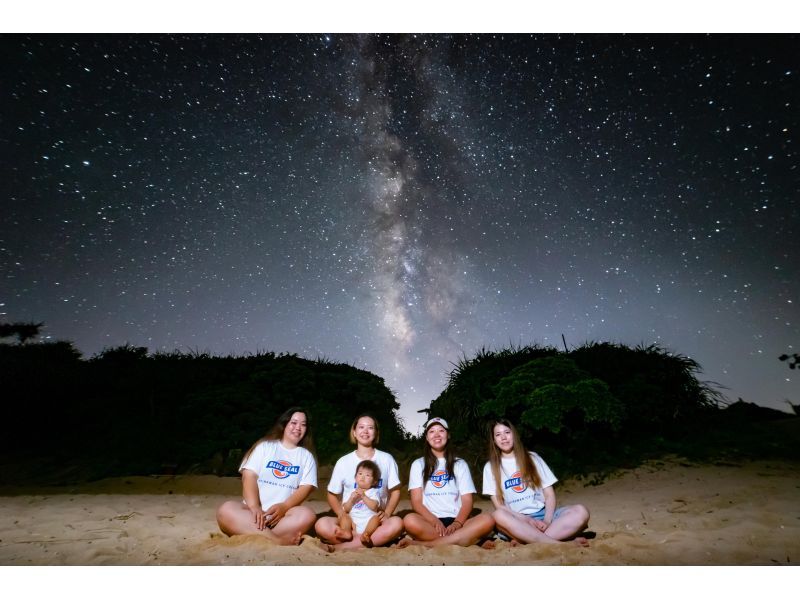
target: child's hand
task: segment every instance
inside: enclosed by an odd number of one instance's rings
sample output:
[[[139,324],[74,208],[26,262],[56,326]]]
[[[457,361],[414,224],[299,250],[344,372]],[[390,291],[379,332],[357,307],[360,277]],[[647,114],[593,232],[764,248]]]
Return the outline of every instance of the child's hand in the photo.
[[[344,503],[345,511],[350,512],[355,505],[361,500],[361,495],[355,490],[349,497],[347,501]]]

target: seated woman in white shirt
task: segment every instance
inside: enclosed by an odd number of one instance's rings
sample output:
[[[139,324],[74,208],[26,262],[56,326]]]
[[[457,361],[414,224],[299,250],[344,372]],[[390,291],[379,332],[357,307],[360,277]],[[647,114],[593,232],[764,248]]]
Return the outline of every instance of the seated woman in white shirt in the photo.
[[[377,421],[371,414],[362,414],[353,421],[350,431],[350,442],[356,446],[355,450],[341,457],[335,464],[328,487],[327,500],[335,516],[322,516],[315,524],[316,535],[325,543],[339,550],[343,549],[360,548],[364,545],[359,534],[354,535],[347,528],[352,527],[351,514],[346,511],[343,505],[350,499],[357,486],[355,479],[358,465],[364,460],[372,460],[377,466],[381,474],[375,485],[380,504],[378,528],[369,535],[368,546],[383,546],[393,541],[402,534],[403,528],[402,519],[393,513],[400,500],[400,481],[396,461],[390,454],[377,449],[380,437],[380,429]]]
[[[307,411],[294,406],[282,414],[268,434],[255,443],[246,454],[240,467],[243,487],[243,501],[227,501],[217,509],[217,520],[220,528],[226,535],[260,534],[280,544],[299,544],[303,534],[310,530],[316,518],[315,514],[309,507],[301,505],[317,485],[317,465],[312,453],[313,447]]]
[[[558,480],[544,461],[536,453],[527,451],[523,445],[516,429],[510,421],[500,418],[489,425],[489,460],[484,466],[482,494],[489,495],[496,509],[493,514],[497,528],[504,536],[516,542],[526,544],[535,542],[556,543],[572,540],[581,545],[587,545],[589,541],[577,535],[587,527],[590,513],[582,504],[558,507],[553,485]]]
[[[449,444],[449,432],[447,422],[441,418],[433,418],[425,424],[425,441],[424,456],[412,462],[409,479],[409,490],[413,512],[404,517],[403,524],[410,537],[400,541],[398,547],[416,544],[431,546],[453,544],[468,546],[475,544],[490,534],[494,526],[494,520],[490,514],[482,513],[470,518],[473,505],[473,494],[476,492],[467,463],[462,459],[456,458]]]

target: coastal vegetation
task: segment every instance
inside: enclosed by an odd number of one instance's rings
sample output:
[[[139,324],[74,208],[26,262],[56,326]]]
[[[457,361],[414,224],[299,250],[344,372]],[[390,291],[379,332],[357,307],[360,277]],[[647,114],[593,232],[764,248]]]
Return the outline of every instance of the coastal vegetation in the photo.
[[[149,353],[147,348],[127,345],[107,349],[86,360],[70,342],[0,344],[0,373],[6,429],[0,440],[5,462],[35,462],[49,470],[68,467],[79,470],[75,474],[89,477],[186,472],[236,474],[244,451],[267,432],[279,414],[292,405],[301,405],[309,409],[316,453],[321,463],[328,463],[350,449],[348,434],[352,419],[364,411],[372,412],[381,424],[381,447],[398,451],[408,439],[396,412],[400,405],[380,377],[352,366],[322,359],[310,360],[291,354],[262,353],[242,356],[215,356],[199,352]]]
[[[309,409],[317,457],[321,465],[330,464],[351,448],[347,434],[354,416],[370,411],[381,424],[381,448],[394,454],[403,469],[419,449],[419,442],[404,430],[396,397],[379,376],[346,364],[325,359],[309,360],[294,354],[265,352],[240,356],[219,356],[197,351],[149,352],[148,348],[122,344],[85,359],[70,341],[34,342],[42,324],[4,324],[0,331],[6,342],[0,342],[0,384],[6,429],[0,440],[0,483],[46,478],[58,481],[138,474],[209,473],[236,476],[243,452],[269,429],[278,414],[294,404]],[[547,455],[547,460],[560,475],[601,476],[606,472],[672,452],[696,459],[743,458],[796,458],[800,453],[797,416],[739,400],[729,405],[713,385],[699,381],[700,365],[691,359],[655,346],[630,347],[611,343],[588,343],[569,352],[535,345],[480,351],[455,363],[445,389],[425,411],[448,420],[456,449],[477,473],[485,462],[487,421],[504,417],[517,423],[526,445]]]
[[[453,368],[446,387],[426,411],[432,416],[442,416],[449,422],[460,453],[477,469],[485,460],[488,422],[495,418],[506,418],[517,423],[526,445],[547,455],[548,462],[563,475],[597,476],[620,467],[635,465],[645,459],[673,453],[693,458],[798,458],[800,446],[795,434],[796,425],[776,427],[771,422],[797,417],[740,400],[730,404],[713,384],[699,381],[700,365],[692,359],[657,346],[630,347],[613,343],[588,343],[570,351],[534,345],[479,351],[474,357],[461,359]]]

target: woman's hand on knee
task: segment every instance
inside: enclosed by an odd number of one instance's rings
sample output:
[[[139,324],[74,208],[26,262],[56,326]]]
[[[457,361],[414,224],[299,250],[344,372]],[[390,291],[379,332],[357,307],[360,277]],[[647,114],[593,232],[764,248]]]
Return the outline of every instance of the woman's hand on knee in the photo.
[[[446,528],[440,520],[436,519],[436,521],[432,523],[434,529],[437,536],[441,537],[446,535]]]
[[[545,521],[536,519],[533,519],[532,522],[535,527],[541,532],[545,532],[546,530],[549,526]]]
[[[450,535],[462,528],[463,526],[460,521],[454,520],[445,530],[445,535],[449,536]]]
[[[275,527],[285,515],[288,509],[284,503],[276,503],[269,508],[265,513],[265,520],[267,525],[271,528]]]
[[[253,520],[258,530],[263,530],[266,526],[266,517],[264,512],[259,505],[258,507],[248,507],[251,512],[253,516]]]

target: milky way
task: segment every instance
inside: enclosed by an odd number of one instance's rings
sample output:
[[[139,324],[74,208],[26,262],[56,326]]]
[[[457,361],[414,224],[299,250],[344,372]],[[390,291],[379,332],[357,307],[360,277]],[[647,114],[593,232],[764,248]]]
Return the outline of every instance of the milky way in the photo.
[[[777,355],[798,350],[798,242],[798,39],[793,36],[368,36],[123,36],[3,36],[0,154],[0,317],[5,321],[44,321],[47,337],[71,339],[87,355],[127,342],[154,350],[195,349],[221,354],[274,350],[351,363],[378,373],[397,392],[409,430],[416,432],[421,410],[443,389],[451,363],[480,349],[528,343],[577,345],[589,340],[657,344],[699,360],[707,378],[728,387],[725,395],[785,409],[785,399],[798,401],[798,382]]]

